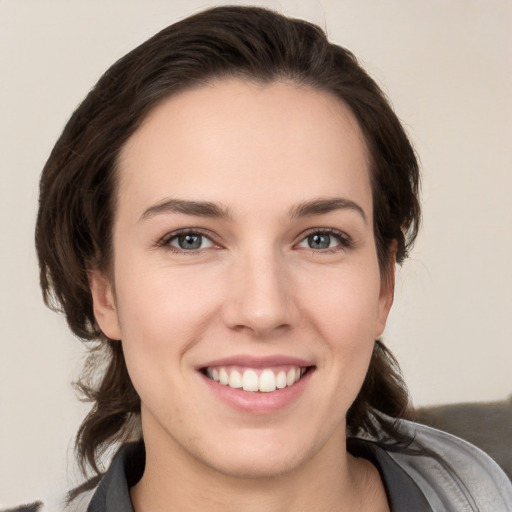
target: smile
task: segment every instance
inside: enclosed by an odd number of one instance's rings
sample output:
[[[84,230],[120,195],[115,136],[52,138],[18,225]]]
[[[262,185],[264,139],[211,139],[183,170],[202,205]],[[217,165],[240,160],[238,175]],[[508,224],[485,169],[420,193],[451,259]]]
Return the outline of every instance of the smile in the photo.
[[[269,393],[281,389],[292,386],[302,378],[307,373],[308,367],[290,366],[282,366],[270,368],[249,368],[223,366],[219,367],[205,367],[204,374],[212,380],[230,388],[237,389],[243,389],[243,391]]]

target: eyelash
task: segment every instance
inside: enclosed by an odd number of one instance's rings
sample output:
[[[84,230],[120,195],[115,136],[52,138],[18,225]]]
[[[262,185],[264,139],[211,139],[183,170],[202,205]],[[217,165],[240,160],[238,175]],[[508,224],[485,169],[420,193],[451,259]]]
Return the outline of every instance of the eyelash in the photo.
[[[205,248],[191,249],[187,250],[178,248],[171,245],[172,241],[188,235],[199,236],[207,239],[213,244],[213,248],[218,248],[221,246],[216,243],[211,233],[200,229],[185,228],[181,230],[175,231],[167,234],[158,241],[156,245],[177,254],[197,254],[211,248],[209,247]],[[316,253],[333,253],[350,249],[353,247],[353,240],[345,233],[332,228],[313,228],[302,234],[300,240],[295,246],[306,241],[310,236],[317,235],[325,235],[336,238],[339,244],[334,247],[330,247],[322,249],[316,249],[309,247],[303,249]]]
[[[183,237],[189,235],[193,235],[208,239],[216,249],[220,246],[214,240],[211,233],[200,229],[186,228],[181,230],[175,231],[167,234],[163,237],[157,242],[157,246],[164,248],[174,253],[179,254],[196,254],[206,250],[201,248],[197,249],[189,250],[181,249],[177,247],[170,245],[173,240],[177,240],[179,237]]]
[[[305,233],[301,234],[300,244],[305,241],[312,235],[327,235],[336,238],[339,244],[338,246],[321,249],[305,248],[305,249],[315,253],[333,253],[347,250],[353,248],[353,240],[344,232],[331,228],[312,228]]]

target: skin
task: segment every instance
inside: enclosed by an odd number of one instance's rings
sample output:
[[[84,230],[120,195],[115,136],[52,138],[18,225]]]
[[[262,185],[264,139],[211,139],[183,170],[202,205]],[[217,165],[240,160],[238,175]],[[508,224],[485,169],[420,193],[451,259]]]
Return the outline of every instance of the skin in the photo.
[[[337,510],[389,510],[379,473],[370,463],[347,454],[345,417],[365,378],[375,339],[383,332],[393,296],[392,279],[380,275],[374,238],[372,201],[367,150],[358,123],[345,105],[327,94],[289,83],[255,84],[230,79],[177,94],[156,107],[123,148],[119,169],[118,207],[113,228],[113,280],[96,270],[90,276],[96,319],[107,337],[122,340],[128,370],[142,403],[142,424],[147,453],[145,476],[131,491],[135,511],[210,510],[234,511]],[[314,366],[302,393],[294,401],[271,413],[252,413],[236,409],[213,395],[198,368],[211,360],[241,354],[260,356],[286,355],[306,359]],[[229,215],[222,217],[177,212],[159,205],[170,199],[213,203]],[[298,206],[307,202],[334,198],[350,201],[350,206],[297,216]],[[173,234],[182,229],[207,234],[198,250],[182,249]],[[331,235],[329,248],[311,247],[311,233]]]

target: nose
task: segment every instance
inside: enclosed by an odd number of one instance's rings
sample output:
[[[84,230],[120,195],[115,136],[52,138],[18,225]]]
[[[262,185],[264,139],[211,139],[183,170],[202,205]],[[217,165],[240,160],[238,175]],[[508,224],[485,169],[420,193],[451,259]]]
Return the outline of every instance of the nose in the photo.
[[[225,323],[229,328],[241,331],[249,331],[251,335],[263,338],[294,326],[299,316],[295,300],[293,286],[293,280],[283,256],[276,255],[269,252],[240,256],[230,269],[230,281],[227,299],[224,304],[223,314]]]

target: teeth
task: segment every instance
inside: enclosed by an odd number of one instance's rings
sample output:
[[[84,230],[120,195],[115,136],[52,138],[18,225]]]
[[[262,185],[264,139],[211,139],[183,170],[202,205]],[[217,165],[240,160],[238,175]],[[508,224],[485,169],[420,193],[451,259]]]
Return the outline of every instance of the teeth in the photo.
[[[252,370],[246,370],[243,374],[242,381],[243,385],[242,386],[245,391],[259,391],[259,381],[258,376],[256,372]]]
[[[261,374],[259,380],[259,390],[262,392],[270,392],[275,391],[276,387],[276,377],[274,373],[269,369],[265,369]]]
[[[279,389],[281,389],[287,386],[287,380],[286,373],[283,371],[281,371],[277,374],[276,379],[276,387]]]
[[[224,385],[228,385],[229,381],[229,377],[225,369],[224,368],[220,368],[219,373],[219,382]]]
[[[243,384],[242,375],[237,370],[233,370],[230,374],[229,378],[229,382],[228,385],[233,388],[242,388]]]
[[[209,378],[222,384],[236,389],[243,388],[244,391],[258,392],[272,392],[278,389],[282,389],[295,383],[305,374],[307,368],[292,367],[286,372],[282,370],[275,372],[271,369],[263,369],[259,375],[255,369],[247,369],[242,372],[235,369],[221,367],[219,368],[207,368],[206,373]]]

